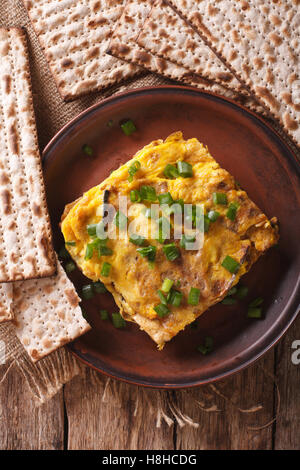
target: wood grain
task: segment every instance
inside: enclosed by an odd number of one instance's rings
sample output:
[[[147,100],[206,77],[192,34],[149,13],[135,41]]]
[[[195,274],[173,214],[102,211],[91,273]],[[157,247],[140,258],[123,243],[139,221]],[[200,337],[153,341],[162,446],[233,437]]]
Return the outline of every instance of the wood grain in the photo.
[[[163,423],[160,428],[156,428],[156,415],[150,404],[156,402],[154,395],[157,396],[158,392],[150,390],[145,391],[132,386],[114,381],[110,381],[109,386],[105,387],[105,377],[87,368],[84,376],[75,378],[65,386],[65,399],[69,430],[68,435],[68,449],[85,449],[89,450],[98,449],[130,450],[141,449],[173,449],[173,426],[169,427]],[[159,393],[159,397],[164,403],[168,398],[168,392]]]
[[[300,364],[296,365],[292,363],[291,356],[293,351],[292,344],[295,340],[300,340],[300,317],[298,316],[297,320],[277,346],[276,355],[276,374],[280,399],[280,408],[278,417],[276,423],[274,441],[274,446],[276,450],[300,450]]]
[[[203,450],[214,449],[218,450],[225,449],[238,449],[242,450],[251,449],[272,449],[272,426],[259,430],[254,430],[250,428],[262,426],[271,421],[274,413],[273,406],[273,381],[266,375],[265,370],[273,372],[274,360],[274,351],[271,351],[261,360],[253,366],[230,378],[202,388],[189,391],[183,391],[177,394],[178,405],[182,409],[196,421],[200,424],[198,428],[189,427],[177,428],[177,449],[199,449]]]
[[[64,423],[63,400],[62,391],[48,402],[40,407],[36,407],[28,388],[22,375],[15,369],[11,369],[8,374],[5,380],[0,386],[0,449],[5,450],[58,450],[63,449],[64,439]]]

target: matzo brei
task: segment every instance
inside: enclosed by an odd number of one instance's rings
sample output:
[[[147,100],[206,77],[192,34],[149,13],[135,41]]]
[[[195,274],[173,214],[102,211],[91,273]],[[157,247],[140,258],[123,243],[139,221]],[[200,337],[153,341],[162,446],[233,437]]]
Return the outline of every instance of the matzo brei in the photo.
[[[139,69],[132,65],[107,55],[106,50],[116,22],[119,18],[126,0],[63,0],[59,1],[53,0],[45,2],[44,0],[23,0],[33,26],[41,44],[60,93],[64,100],[75,99],[82,95],[107,87],[139,73]]]
[[[15,318],[14,321],[16,334],[31,358],[35,362],[67,343],[75,339],[89,330],[90,326],[83,317],[81,309],[79,305],[80,299],[77,294],[73,285],[58,261],[58,270],[57,275],[47,279],[31,280],[22,282],[14,283],[13,288],[13,309]]]
[[[56,269],[56,262],[52,242],[50,222],[46,202],[41,163],[37,139],[30,81],[29,65],[25,32],[19,28],[0,28],[0,182],[0,282],[4,282],[49,276],[54,274]]]

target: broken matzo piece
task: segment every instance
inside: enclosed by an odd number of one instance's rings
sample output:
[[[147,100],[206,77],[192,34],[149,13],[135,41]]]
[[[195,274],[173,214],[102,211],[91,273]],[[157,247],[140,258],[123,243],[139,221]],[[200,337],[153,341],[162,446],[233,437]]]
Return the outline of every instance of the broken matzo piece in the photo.
[[[33,278],[45,277],[55,274],[56,264],[52,241],[50,221],[47,209],[41,163],[37,139],[31,89],[29,66],[25,33],[19,28],[0,28],[0,282],[5,282]]]
[[[13,288],[12,283],[4,283],[0,284],[0,323],[6,321],[11,320],[13,319],[12,302],[13,292]]]
[[[45,2],[44,0],[23,0],[36,33],[42,47],[61,96],[66,101],[75,99],[82,95],[99,90],[122,81],[139,73],[140,69],[130,64],[107,55],[106,51],[116,23],[120,16],[126,0],[63,0],[59,1],[53,0]]]
[[[14,321],[16,334],[34,363],[35,362],[67,343],[72,341],[89,330],[90,326],[83,317],[81,309],[79,305],[80,299],[77,294],[73,285],[58,261],[58,274],[50,278],[13,283],[13,309],[15,318]]]
[[[272,0],[255,0],[251,2],[244,0],[237,1],[231,0],[210,1],[192,0],[169,0],[170,4],[192,25],[202,38],[206,40],[210,46],[232,69],[235,73],[251,90],[260,101],[284,127],[296,143],[300,142],[299,64],[300,48],[300,42],[299,29],[300,23],[299,0],[276,1]]]

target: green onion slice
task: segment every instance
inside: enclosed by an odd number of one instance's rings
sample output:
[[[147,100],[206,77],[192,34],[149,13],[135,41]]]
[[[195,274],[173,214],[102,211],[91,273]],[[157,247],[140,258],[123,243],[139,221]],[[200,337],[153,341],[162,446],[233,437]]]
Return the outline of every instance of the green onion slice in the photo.
[[[200,293],[200,289],[192,287],[191,288],[188,297],[188,304],[191,305],[195,306],[199,304]]]
[[[247,286],[240,286],[237,288],[236,297],[239,300],[243,300],[248,294],[249,290]]]
[[[170,304],[176,307],[179,307],[181,303],[183,296],[184,295],[180,292],[172,289],[171,290],[168,296],[167,301]]]
[[[176,247],[175,243],[171,243],[163,246],[163,250],[166,257],[169,261],[173,261],[177,259],[180,255],[180,250]]]
[[[140,193],[141,199],[146,201],[155,202],[157,199],[156,191],[154,187],[145,185],[146,186],[141,186],[140,191]]]
[[[112,322],[115,328],[121,329],[126,327],[126,322],[120,314],[119,312],[115,313],[112,313]]]
[[[183,234],[181,239],[180,241],[180,245],[183,249],[187,250],[187,247],[188,243],[194,243],[196,239],[196,236],[194,235],[189,235]]]
[[[227,297],[232,296],[236,294],[238,289],[237,288],[235,285],[234,287],[233,287],[230,289],[229,290],[227,293]]]
[[[196,349],[204,355],[205,355],[209,353],[213,350],[213,345],[214,343],[213,338],[208,336],[208,337],[205,338],[204,343],[203,345],[199,345]]]
[[[208,219],[212,222],[214,222],[219,218],[220,214],[219,212],[214,210],[210,210],[207,215]]]
[[[193,177],[193,169],[192,165],[187,162],[182,161],[178,161],[177,163],[177,167],[179,175],[180,176],[186,178]]]
[[[104,262],[102,266],[101,273],[102,276],[107,277],[108,277],[111,269],[111,264],[107,262]]]
[[[70,255],[68,251],[64,245],[63,247],[60,248],[62,249],[60,249],[58,254],[61,259],[69,259],[70,257]]]
[[[92,147],[86,144],[84,145],[83,145],[82,149],[85,154],[89,156],[92,156],[94,152],[93,151]]]
[[[256,318],[258,319],[262,317],[262,308],[258,307],[250,307],[248,308],[248,312],[247,314],[248,318]]]
[[[70,261],[65,265],[65,269],[67,273],[69,273],[73,272],[76,268],[76,266],[74,262]]]
[[[227,205],[227,197],[226,193],[216,192],[214,192],[213,195],[213,200],[214,204]]]
[[[141,201],[141,197],[139,191],[137,190],[131,190],[130,193],[130,198],[131,202],[139,202]]]
[[[166,193],[165,193],[158,195],[158,198],[160,205],[167,204],[165,205],[170,205],[174,203],[174,201],[170,193],[168,192]]]
[[[168,293],[171,289],[174,283],[174,281],[167,278],[165,279],[164,279],[161,289],[163,292]]]
[[[96,292],[98,294],[102,294],[107,292],[107,290],[105,286],[101,281],[96,281],[98,282],[94,282],[93,285],[94,292]]]
[[[87,231],[90,237],[96,237],[96,234],[97,224],[90,224],[86,226],[87,230]]]
[[[165,296],[161,290],[158,290],[157,293],[159,297],[161,302],[163,305],[167,305],[167,300]]]
[[[226,256],[221,264],[226,270],[233,274],[237,273],[240,267],[240,265],[236,260],[229,256]]]
[[[107,310],[100,310],[100,316],[102,320],[108,320],[109,317],[108,312]]]
[[[91,259],[93,255],[94,249],[94,244],[92,243],[88,244],[87,243],[85,255],[84,259],[87,260]]]
[[[222,304],[227,305],[235,305],[237,302],[237,300],[233,298],[229,297],[224,298],[221,302]]]
[[[168,164],[167,164],[164,170],[164,174],[166,178],[170,179],[174,179],[179,177],[179,173],[177,169],[174,165]]]
[[[128,120],[120,125],[123,131],[126,136],[129,136],[136,131],[136,127],[132,120]]]
[[[121,211],[117,211],[117,212],[114,218],[114,222],[117,227],[121,230],[124,230],[127,226],[128,219]]]
[[[143,245],[145,241],[145,237],[137,235],[138,234],[132,234],[129,239],[129,241],[135,245],[140,246],[142,246]]]
[[[249,303],[249,307],[252,308],[258,307],[261,306],[264,301],[265,300],[261,297],[259,297],[255,299]]]
[[[230,203],[229,207],[226,213],[226,217],[232,221],[234,221],[235,220],[237,211],[239,207],[239,204],[235,203]]]
[[[76,246],[76,242],[74,241],[67,241],[66,240],[65,245],[70,246]]]
[[[148,258],[149,261],[154,261],[156,256],[156,247],[151,245],[146,247],[140,248],[138,248],[137,251],[142,257]]]
[[[159,317],[162,318],[166,317],[170,312],[167,306],[161,303],[162,304],[158,304],[154,309]]]
[[[87,300],[92,298],[94,295],[93,285],[91,284],[87,284],[82,287],[82,294],[83,298]]]
[[[131,182],[133,181],[133,177],[138,171],[141,167],[141,163],[137,160],[135,160],[130,166],[128,170],[129,178],[128,177],[129,182]]]

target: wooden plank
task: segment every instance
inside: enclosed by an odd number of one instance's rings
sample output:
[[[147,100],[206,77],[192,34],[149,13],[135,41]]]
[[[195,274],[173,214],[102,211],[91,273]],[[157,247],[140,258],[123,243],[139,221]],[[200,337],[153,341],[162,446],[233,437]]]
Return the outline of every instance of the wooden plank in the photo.
[[[300,315],[277,347],[276,354],[276,373],[280,398],[280,406],[275,428],[275,433],[274,448],[277,450],[300,450],[300,364],[293,364],[292,359],[292,354],[296,351],[292,347],[294,341],[300,341]]]
[[[8,374],[5,380],[0,386],[0,450],[58,450],[63,449],[64,443],[64,425],[63,396],[61,392],[45,404],[39,407],[35,405],[24,378],[16,369],[11,369]]]
[[[272,425],[262,429],[254,429],[265,425],[273,419],[273,406],[274,386],[273,381],[268,374],[273,372],[274,362],[274,351],[269,351],[259,362],[240,373],[223,381],[210,385],[189,391],[183,391],[177,394],[178,406],[195,421],[199,423],[199,428],[186,426],[177,428],[176,449],[222,450],[267,449],[272,449]]]
[[[173,425],[169,427],[163,422],[159,428],[156,427],[157,416],[152,405],[158,400],[162,401],[163,406],[167,406],[168,392],[161,392],[148,390],[111,380],[106,388],[105,384],[107,378],[91,370],[86,368],[84,376],[75,378],[65,386],[64,394],[68,421],[68,449],[72,450],[83,449],[91,450],[96,449],[115,450],[158,449],[173,449]]]

